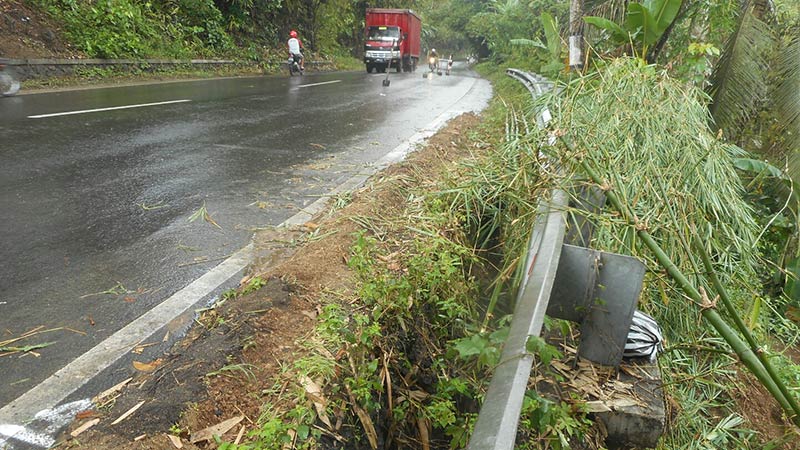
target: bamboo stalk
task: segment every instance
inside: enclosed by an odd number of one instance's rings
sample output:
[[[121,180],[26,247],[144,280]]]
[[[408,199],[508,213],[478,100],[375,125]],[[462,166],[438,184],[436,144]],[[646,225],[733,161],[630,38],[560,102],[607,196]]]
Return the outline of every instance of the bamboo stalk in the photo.
[[[796,425],[800,427],[800,418],[777,384],[782,384],[781,379],[773,379],[767,371],[761,361],[749,347],[723,319],[713,306],[704,304],[701,310],[701,314],[715,329],[731,347],[743,363],[772,395]],[[609,186],[605,192],[608,200],[622,215],[625,221],[636,228],[636,234],[648,248],[652,251],[659,262],[687,295],[696,302],[701,303],[705,300],[700,292],[696,289],[647,231],[643,228],[639,228],[631,212],[619,199]],[[607,186],[605,182],[584,159],[580,161],[580,166],[598,186]],[[562,138],[562,142],[573,152],[574,147]]]
[[[735,309],[733,303],[724,287],[715,273],[708,253],[699,241],[699,239],[695,234],[695,240],[694,245],[699,252],[707,273],[716,291],[741,334],[742,334],[752,350],[761,362],[768,374],[775,382],[794,412],[793,421],[800,416],[800,406],[795,398],[782,381],[764,352],[748,328]]]

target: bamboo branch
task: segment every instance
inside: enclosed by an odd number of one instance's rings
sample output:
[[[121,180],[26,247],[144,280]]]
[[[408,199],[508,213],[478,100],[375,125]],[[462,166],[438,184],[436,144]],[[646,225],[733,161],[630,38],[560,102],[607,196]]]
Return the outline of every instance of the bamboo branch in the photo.
[[[705,268],[714,288],[722,301],[728,313],[733,319],[734,323],[764,367],[779,389],[788,402],[794,414],[792,418],[795,423],[797,418],[800,417],[800,406],[797,401],[780,378],[763,350],[755,339],[750,331],[735,309],[732,301],[729,296],[727,291],[722,284],[713,269],[710,257],[695,233],[694,245],[698,252],[699,252]]]

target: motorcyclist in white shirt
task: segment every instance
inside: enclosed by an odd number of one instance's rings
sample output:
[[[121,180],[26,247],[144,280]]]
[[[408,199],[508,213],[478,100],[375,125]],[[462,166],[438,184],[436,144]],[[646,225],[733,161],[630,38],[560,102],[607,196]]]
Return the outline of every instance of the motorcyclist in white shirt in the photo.
[[[291,30],[289,34],[290,38],[287,43],[288,48],[290,57],[298,56],[300,65],[301,71],[304,71],[304,57],[302,53],[303,46],[302,42],[298,39],[298,35],[295,30]]]

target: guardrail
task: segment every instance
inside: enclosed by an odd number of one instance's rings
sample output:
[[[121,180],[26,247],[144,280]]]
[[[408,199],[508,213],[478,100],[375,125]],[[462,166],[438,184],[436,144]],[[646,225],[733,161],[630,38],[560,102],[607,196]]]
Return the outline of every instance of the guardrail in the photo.
[[[571,245],[564,240],[587,242],[591,230],[587,221],[575,220],[577,232],[567,234],[566,225],[569,195],[561,189],[552,189],[549,198],[541,203],[528,243],[524,276],[517,296],[514,314],[509,334],[504,346],[501,361],[495,369],[468,446],[468,450],[509,450],[514,448],[519,418],[534,359],[525,346],[530,336],[540,336],[545,314],[581,323],[581,339],[578,356],[600,364],[612,366],[619,366],[644,275],[644,265],[635,258],[607,253]],[[553,83],[540,76],[509,68],[507,74],[523,83],[535,98],[553,89]],[[587,190],[576,203],[580,208],[601,209],[605,197]],[[543,106],[536,113],[538,125],[543,128],[551,118],[549,110]]]

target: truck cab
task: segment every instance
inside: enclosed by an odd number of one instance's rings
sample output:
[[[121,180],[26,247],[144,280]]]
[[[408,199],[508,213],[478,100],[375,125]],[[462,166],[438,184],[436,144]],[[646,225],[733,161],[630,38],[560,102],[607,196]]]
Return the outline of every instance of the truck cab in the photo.
[[[376,26],[368,26],[365,47],[365,63],[367,67],[367,72],[371,72],[374,69],[380,72],[385,72],[390,63],[393,68],[400,68],[400,45],[402,38],[402,30],[397,26]]]

